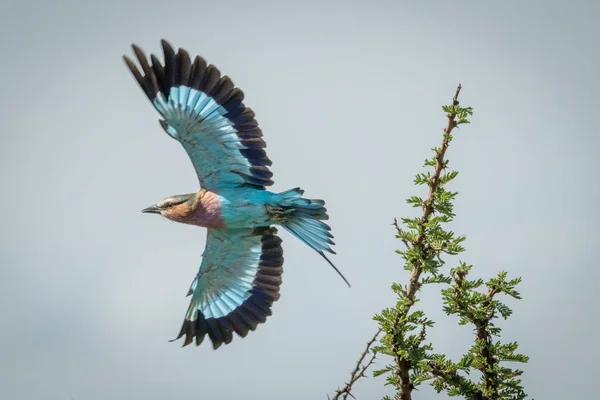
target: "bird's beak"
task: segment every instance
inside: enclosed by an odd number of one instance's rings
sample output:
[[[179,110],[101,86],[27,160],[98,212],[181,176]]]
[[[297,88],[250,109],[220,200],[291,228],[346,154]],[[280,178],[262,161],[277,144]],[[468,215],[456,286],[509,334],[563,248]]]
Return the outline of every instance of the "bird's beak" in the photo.
[[[156,205],[152,205],[152,206],[146,208],[142,210],[142,213],[151,213],[160,214],[161,212],[161,211]]]

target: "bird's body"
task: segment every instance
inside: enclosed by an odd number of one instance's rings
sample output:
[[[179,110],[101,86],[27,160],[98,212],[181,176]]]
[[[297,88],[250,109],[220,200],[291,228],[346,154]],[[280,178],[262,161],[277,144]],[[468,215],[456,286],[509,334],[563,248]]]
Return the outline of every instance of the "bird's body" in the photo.
[[[142,211],[158,213],[173,221],[206,228],[229,229],[264,227],[287,222],[293,215],[294,208],[289,202],[289,194],[300,196],[303,192],[298,188],[279,194],[264,190],[259,190],[252,188],[241,188],[237,189],[225,189],[218,193],[202,189],[194,194],[177,195],[164,200],[170,201],[176,197],[185,201],[173,205],[161,211],[159,207],[153,206]]]
[[[269,210],[278,205],[278,195],[269,191],[250,188],[245,188],[240,190],[235,190],[227,189],[218,195],[218,200],[221,206],[221,214],[224,224],[227,229],[235,229],[249,227],[259,227],[270,226],[277,222],[273,220],[274,215]]]
[[[324,222],[328,217],[323,201],[302,198],[303,191],[297,187],[277,194],[265,189],[272,184],[271,162],[265,152],[266,145],[252,111],[243,104],[243,93],[225,76],[197,55],[193,62],[183,48],[177,52],[163,39],[164,67],[153,54],[150,65],[143,52],[135,44],[133,48],[142,69],[142,73],[130,59],[124,58],[130,70],[156,109],[163,117],[160,123],[167,134],[180,143],[188,154],[196,171],[202,188],[194,193],[171,196],[142,211],[159,214],[173,221],[207,228],[208,232],[202,264],[187,294],[192,296],[179,337],[185,336],[184,346],[195,340],[198,346],[208,334],[215,348],[231,342],[233,331],[243,337],[271,314],[271,305],[279,298],[283,260],[283,253],[275,225],[281,226],[316,251],[336,269],[323,252],[333,253],[330,229]]]
[[[243,188],[238,190],[226,189],[218,193],[202,189],[198,192],[190,196],[189,200],[171,207],[164,215],[173,221],[208,228],[231,229],[272,226],[272,216],[268,211],[276,202],[277,198],[276,194],[268,191],[249,188]]]

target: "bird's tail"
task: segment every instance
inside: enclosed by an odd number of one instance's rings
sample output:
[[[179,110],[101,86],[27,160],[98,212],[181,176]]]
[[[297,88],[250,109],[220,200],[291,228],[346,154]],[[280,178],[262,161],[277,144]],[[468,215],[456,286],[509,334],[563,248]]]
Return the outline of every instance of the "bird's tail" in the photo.
[[[332,240],[333,236],[330,232],[331,228],[323,221],[329,218],[323,200],[314,200],[302,198],[304,191],[299,188],[295,188],[279,193],[278,204],[283,210],[285,217],[281,224],[283,228],[295,236],[322,256],[335,270],[346,283],[350,287],[349,282],[331,261],[325,256],[324,252],[336,254],[329,245],[335,245]]]

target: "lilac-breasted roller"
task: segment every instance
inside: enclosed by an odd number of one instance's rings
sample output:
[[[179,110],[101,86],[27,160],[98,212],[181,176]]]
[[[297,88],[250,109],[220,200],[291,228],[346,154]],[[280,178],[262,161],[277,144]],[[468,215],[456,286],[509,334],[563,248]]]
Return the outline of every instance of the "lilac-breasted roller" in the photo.
[[[264,141],[253,111],[243,104],[244,93],[230,79],[198,55],[192,62],[186,50],[180,49],[176,53],[167,41],[163,40],[164,65],[152,54],[149,63],[143,51],[135,45],[131,45],[141,67],[141,72],[126,55],[124,60],[148,98],[163,118],[159,122],[166,133],[181,144],[190,158],[197,174],[201,188],[198,192],[171,196],[141,211],[159,214],[173,221],[207,228],[207,239],[200,268],[188,292],[191,299],[180,333],[175,340],[185,336],[184,347],[195,341],[199,346],[207,334],[215,349],[232,341],[234,331],[243,338],[270,316],[272,303],[278,299],[282,278],[283,252],[275,225],[281,226],[321,255],[349,285],[347,281],[323,252],[335,254],[329,226],[322,221],[329,219],[323,201],[302,198],[303,190],[296,188],[276,194],[265,189],[273,183]]]

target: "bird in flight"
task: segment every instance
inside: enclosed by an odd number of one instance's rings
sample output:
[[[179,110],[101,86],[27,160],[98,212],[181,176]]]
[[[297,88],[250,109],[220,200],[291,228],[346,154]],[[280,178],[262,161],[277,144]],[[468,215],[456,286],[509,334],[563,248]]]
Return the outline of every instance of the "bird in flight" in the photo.
[[[283,252],[275,225],[282,227],[321,255],[350,286],[347,280],[326,256],[325,252],[335,254],[329,226],[323,221],[329,219],[323,200],[303,199],[303,190],[295,188],[277,194],[265,189],[273,184],[270,162],[265,151],[266,144],[252,110],[243,104],[244,94],[230,79],[198,55],[192,62],[188,53],[181,48],[176,52],[166,40],[162,40],[164,66],[154,54],[149,59],[135,43],[132,47],[141,69],[125,55],[124,61],[150,101],[163,118],[158,121],[168,135],[179,142],[190,157],[201,187],[198,192],[171,196],[141,211],[158,214],[173,221],[207,228],[207,238],[200,268],[188,291],[191,300],[180,333],[175,340],[185,337],[183,347],[195,341],[199,346],[207,334],[215,349],[232,341],[234,331],[243,338],[270,316],[272,303],[278,300],[282,278]]]

